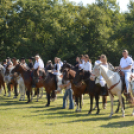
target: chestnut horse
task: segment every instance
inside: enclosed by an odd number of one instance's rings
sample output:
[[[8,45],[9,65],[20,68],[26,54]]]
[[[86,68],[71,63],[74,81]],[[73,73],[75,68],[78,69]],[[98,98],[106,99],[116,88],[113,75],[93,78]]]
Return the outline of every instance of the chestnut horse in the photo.
[[[54,98],[55,96],[55,91],[57,88],[56,76],[51,73],[47,72],[47,69],[46,71],[44,70],[40,70],[39,68],[33,71],[33,73],[34,79],[33,77],[35,84],[36,82],[36,87],[39,88],[44,87],[46,91],[47,98],[47,102],[46,106],[47,108],[50,104],[50,95],[51,93],[51,97]]]
[[[26,92],[28,100],[27,103],[29,103],[32,99],[32,82],[31,75],[31,71],[23,66],[24,65],[19,64],[18,63],[12,71],[11,70],[12,73],[16,72],[20,74],[24,81],[25,85],[27,91]],[[30,100],[30,96],[31,94],[31,98]]]

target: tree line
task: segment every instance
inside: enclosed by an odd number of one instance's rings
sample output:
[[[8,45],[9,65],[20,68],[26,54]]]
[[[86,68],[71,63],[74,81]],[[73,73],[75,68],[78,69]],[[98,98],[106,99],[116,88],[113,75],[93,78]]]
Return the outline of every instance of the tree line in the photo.
[[[116,0],[98,0],[93,4],[85,6],[81,3],[77,5],[73,2],[69,2],[65,0],[6,0],[0,0],[0,60],[4,60],[7,56],[12,57],[26,57],[33,56],[38,53],[39,53],[45,62],[50,59],[52,60],[55,56],[59,57],[66,60],[71,63],[75,63],[75,57],[84,54],[88,54],[90,58],[94,61],[102,53],[107,55],[109,61],[114,65],[118,65],[121,57],[121,53],[123,49],[128,49],[128,50],[132,56],[134,52],[134,2],[131,0],[128,6],[128,12],[120,13],[120,8]]]

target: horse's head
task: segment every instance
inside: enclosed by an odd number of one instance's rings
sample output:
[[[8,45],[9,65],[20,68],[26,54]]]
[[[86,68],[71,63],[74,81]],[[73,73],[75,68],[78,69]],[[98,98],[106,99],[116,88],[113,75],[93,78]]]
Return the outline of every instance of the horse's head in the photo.
[[[95,65],[95,67],[94,67],[90,77],[90,80],[95,81],[95,78],[101,75],[101,69],[100,68],[101,64],[97,64],[99,65]]]
[[[62,66],[60,71],[63,72],[63,70],[67,68],[70,69],[74,70],[76,68],[74,66],[68,63],[64,63],[63,66]]]
[[[80,69],[76,71],[76,73],[73,83],[76,85],[82,82],[83,78],[83,73],[84,73],[83,69]]]
[[[69,70],[71,69],[65,68],[66,69],[62,70],[63,76],[63,80],[69,80],[69,75],[70,77]]]
[[[16,72],[20,73],[23,69],[22,65],[20,63],[18,64],[17,64],[11,72],[13,74],[15,72]]]

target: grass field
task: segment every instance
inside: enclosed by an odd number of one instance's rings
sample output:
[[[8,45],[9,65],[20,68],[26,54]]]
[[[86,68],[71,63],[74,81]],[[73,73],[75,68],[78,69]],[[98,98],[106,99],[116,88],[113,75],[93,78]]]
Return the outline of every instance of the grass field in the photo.
[[[42,99],[39,100],[39,102],[36,102],[36,96],[30,104],[26,104],[25,102],[19,102],[19,98],[15,99],[13,99],[13,95],[12,93],[12,97],[5,97],[2,95],[0,95],[0,134],[127,134],[134,134],[134,117],[131,116],[132,112],[132,108],[128,108],[126,105],[126,117],[124,118],[121,117],[121,110],[118,114],[114,114],[112,118],[108,118],[110,111],[110,102],[108,98],[108,102],[107,109],[103,111],[101,102],[100,101],[100,106],[101,110],[99,115],[95,115],[96,111],[93,111],[91,115],[87,115],[89,108],[90,105],[89,98],[86,94],[84,97],[84,105],[81,113],[75,113],[75,110],[70,110],[66,109],[66,110],[61,109],[62,105],[62,99],[63,95],[58,95],[56,102],[52,102],[50,107],[46,108],[44,107],[46,103],[46,101],[45,94]],[[117,106],[117,99],[115,96],[114,110],[114,112]]]

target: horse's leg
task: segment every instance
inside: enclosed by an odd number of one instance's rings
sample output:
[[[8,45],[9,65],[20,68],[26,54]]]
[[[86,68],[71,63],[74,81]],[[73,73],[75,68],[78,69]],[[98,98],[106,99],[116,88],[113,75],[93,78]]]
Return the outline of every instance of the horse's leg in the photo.
[[[111,94],[110,92],[109,94],[111,102],[111,112],[109,117],[112,117],[113,113],[113,104],[114,98]]]
[[[75,96],[76,105],[76,109],[75,112],[79,111],[78,110],[78,97]]]
[[[39,95],[39,88],[37,88],[37,101],[38,103]]]
[[[6,87],[4,82],[3,81],[2,85],[4,89],[5,93],[4,96],[6,96]]]
[[[82,107],[84,105],[83,98],[83,94],[81,95]]]
[[[48,107],[50,104],[50,93],[47,93],[47,103],[45,107]]]
[[[92,110],[93,103],[93,99],[94,97],[90,95],[90,109],[88,113],[89,114],[91,114]]]
[[[118,105],[116,110],[115,113],[118,113],[119,111],[120,105],[120,101],[118,99]]]
[[[9,84],[11,83],[7,84],[8,92],[8,97],[12,96],[11,95],[11,84]]]
[[[99,95],[95,95],[96,104],[97,108],[97,110],[96,114],[99,114],[100,111],[99,106]]]
[[[30,101],[30,91],[28,89],[26,93],[27,95],[28,100],[27,103],[31,102]]]
[[[108,96],[102,96],[103,109],[106,109],[107,97]]]
[[[124,107],[122,102],[122,98],[121,94],[119,95],[118,95],[120,103],[122,110],[122,117],[125,117],[125,112]]]

